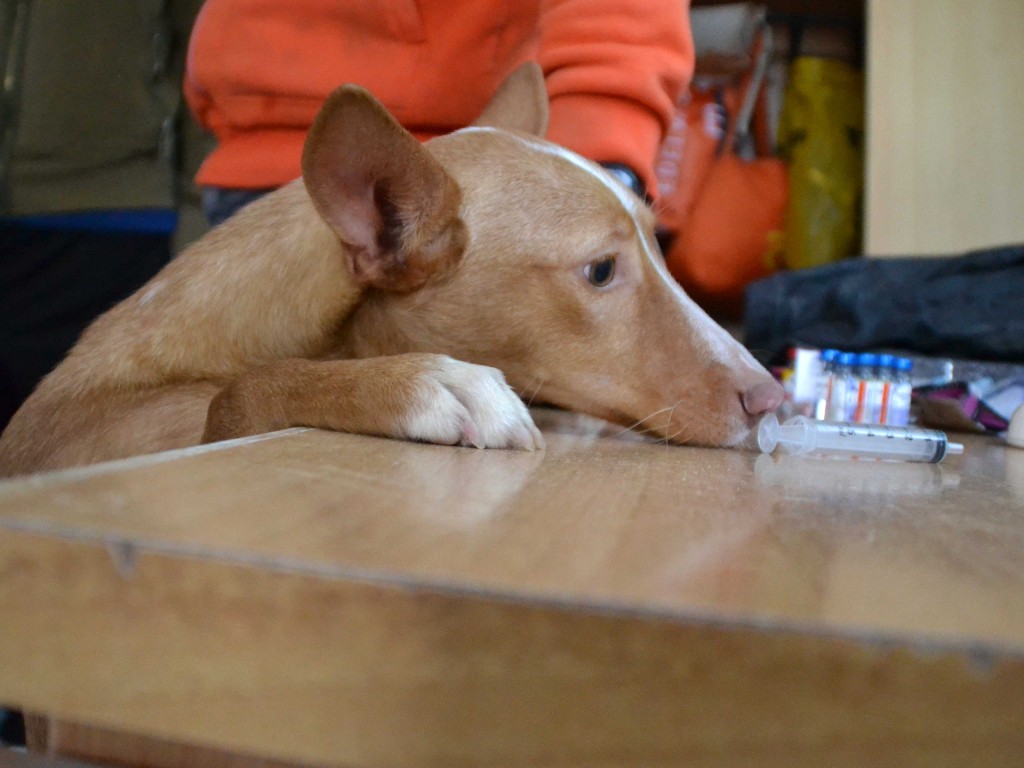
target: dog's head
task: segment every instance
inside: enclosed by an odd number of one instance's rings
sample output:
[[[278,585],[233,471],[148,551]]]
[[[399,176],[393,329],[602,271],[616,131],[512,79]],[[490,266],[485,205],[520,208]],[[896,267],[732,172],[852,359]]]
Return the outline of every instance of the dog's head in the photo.
[[[525,399],[559,405],[684,443],[730,446],[743,440],[759,416],[779,405],[782,389],[746,351],[691,301],[668,274],[654,238],[654,215],[638,198],[597,165],[540,138],[547,125],[547,103],[539,68],[526,64],[508,79],[476,125],[420,145],[365,91],[347,86],[331,95],[310,133],[303,160],[304,181],[317,209],[345,245],[355,278],[371,289],[349,323],[344,341],[349,351],[362,356],[429,350],[500,368]]]

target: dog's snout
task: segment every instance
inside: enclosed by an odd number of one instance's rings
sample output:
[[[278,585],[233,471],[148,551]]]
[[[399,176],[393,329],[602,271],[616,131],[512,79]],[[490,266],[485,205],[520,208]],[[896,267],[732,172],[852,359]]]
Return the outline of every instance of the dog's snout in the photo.
[[[767,380],[758,383],[745,390],[741,395],[742,404],[745,412],[752,416],[758,416],[775,410],[781,405],[784,396],[783,389],[779,383],[773,380]]]

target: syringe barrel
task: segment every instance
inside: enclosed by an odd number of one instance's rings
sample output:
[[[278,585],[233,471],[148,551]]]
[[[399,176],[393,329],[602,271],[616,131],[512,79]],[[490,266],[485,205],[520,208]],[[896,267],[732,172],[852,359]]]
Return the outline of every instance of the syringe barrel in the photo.
[[[796,416],[786,421],[781,427],[779,443],[784,450],[795,453],[899,460],[937,463],[945,457],[948,439],[943,431],[918,428],[815,420],[802,416]]]

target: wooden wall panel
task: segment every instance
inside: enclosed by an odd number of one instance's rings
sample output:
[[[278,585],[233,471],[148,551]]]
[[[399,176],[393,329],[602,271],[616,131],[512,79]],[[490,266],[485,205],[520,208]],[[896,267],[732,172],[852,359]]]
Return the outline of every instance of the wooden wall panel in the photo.
[[[871,255],[917,255],[952,254],[975,248],[1024,241],[1024,2],[1018,0],[868,0],[867,97],[868,148],[865,212],[865,251]]]

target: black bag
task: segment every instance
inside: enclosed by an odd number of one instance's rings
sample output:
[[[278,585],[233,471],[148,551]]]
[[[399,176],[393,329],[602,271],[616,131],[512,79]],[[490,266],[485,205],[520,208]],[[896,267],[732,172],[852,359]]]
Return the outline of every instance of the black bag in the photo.
[[[925,354],[983,360],[1024,362],[1024,244],[977,251],[953,258],[852,259],[823,267],[777,274],[753,283],[746,292],[745,344],[766,362],[780,359],[787,347],[838,348],[850,351],[889,348]]]

